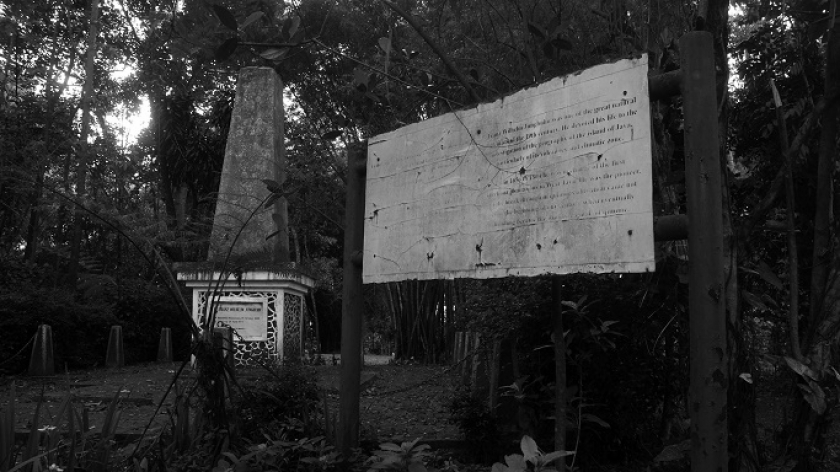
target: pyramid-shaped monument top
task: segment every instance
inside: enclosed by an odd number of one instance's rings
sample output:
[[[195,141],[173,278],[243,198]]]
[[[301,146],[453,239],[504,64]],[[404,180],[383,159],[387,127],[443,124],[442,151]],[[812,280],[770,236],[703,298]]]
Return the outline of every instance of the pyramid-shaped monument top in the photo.
[[[286,200],[282,198],[266,209],[265,202],[270,193],[265,182],[269,180],[281,183],[285,180],[286,169],[284,139],[283,83],[274,70],[266,67],[247,67],[240,70],[236,91],[236,96],[227,143],[208,255],[209,262],[224,261],[230,253],[231,260],[242,262],[258,262],[283,263],[289,261]]]

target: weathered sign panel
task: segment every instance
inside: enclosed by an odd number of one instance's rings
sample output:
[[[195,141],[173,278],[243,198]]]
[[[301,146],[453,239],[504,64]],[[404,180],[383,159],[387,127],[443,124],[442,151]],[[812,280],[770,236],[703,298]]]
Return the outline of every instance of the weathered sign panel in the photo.
[[[240,336],[242,341],[263,341],[268,339],[267,324],[267,299],[255,297],[221,297],[217,303],[218,307],[215,320],[216,325],[234,328],[238,340]]]
[[[363,279],[365,283],[457,277],[484,278],[582,272],[641,272],[654,270],[650,122],[646,56],[596,67],[525,90],[492,103],[426,120],[371,139],[368,144]]]

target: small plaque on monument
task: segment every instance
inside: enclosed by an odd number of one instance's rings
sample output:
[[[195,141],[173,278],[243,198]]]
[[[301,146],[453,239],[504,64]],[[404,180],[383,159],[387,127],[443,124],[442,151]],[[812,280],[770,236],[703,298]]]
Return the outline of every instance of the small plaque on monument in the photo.
[[[267,339],[267,300],[263,298],[251,297],[221,297],[217,305],[215,325],[221,327],[232,327],[235,332],[235,338],[239,338],[243,341],[263,341]]]

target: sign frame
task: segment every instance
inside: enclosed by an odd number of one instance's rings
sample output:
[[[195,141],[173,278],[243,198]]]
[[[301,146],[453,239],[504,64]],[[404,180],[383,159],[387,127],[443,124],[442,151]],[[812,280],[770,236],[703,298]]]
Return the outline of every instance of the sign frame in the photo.
[[[253,342],[266,341],[269,339],[268,332],[268,301],[266,297],[245,296],[241,297],[235,296],[222,296],[213,304],[214,322],[214,327],[221,327],[225,326],[233,328],[240,341],[247,342]],[[219,318],[219,313],[224,305],[229,305],[232,304],[252,305],[257,304],[261,306],[259,320],[245,320],[246,326],[238,328],[230,323],[223,323]],[[232,316],[225,319],[236,320]]]

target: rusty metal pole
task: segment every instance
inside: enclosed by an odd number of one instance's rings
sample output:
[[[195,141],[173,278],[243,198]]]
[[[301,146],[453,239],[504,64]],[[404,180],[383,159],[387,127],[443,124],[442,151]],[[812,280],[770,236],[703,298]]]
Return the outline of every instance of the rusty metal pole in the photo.
[[[337,439],[338,448],[345,459],[349,457],[352,448],[358,446],[359,430],[359,413],[361,366],[363,309],[362,258],[364,231],[365,176],[367,144],[365,141],[361,146],[350,149],[348,159],[343,272],[341,358],[339,424]]]
[[[691,421],[691,472],[726,472],[728,468],[727,423],[727,368],[723,248],[721,179],[715,80],[715,67],[712,35],[707,32],[690,32],[680,39],[682,87],[684,114],[689,263],[690,371],[689,405]]]

